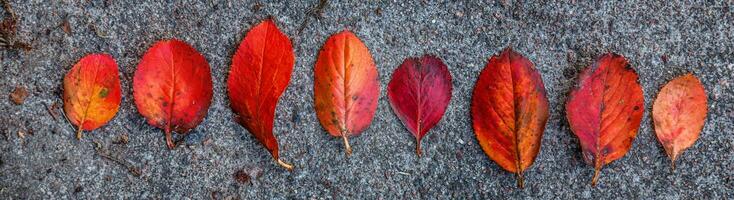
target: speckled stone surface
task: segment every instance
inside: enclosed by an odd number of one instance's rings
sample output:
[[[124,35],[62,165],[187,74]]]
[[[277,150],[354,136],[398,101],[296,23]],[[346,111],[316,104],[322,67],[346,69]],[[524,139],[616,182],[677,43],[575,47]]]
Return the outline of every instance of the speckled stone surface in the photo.
[[[702,2],[630,1],[521,2],[513,1],[330,1],[318,15],[313,10],[318,1],[52,1],[28,0],[10,2],[19,19],[16,40],[32,43],[31,51],[0,48],[0,199],[19,199],[63,198],[70,199],[205,199],[210,198],[273,199],[457,199],[513,198],[524,199],[720,199],[734,197],[734,8],[731,1]],[[471,92],[477,77],[489,57],[510,45],[535,63],[545,82],[551,109],[540,152],[534,164],[526,173],[526,189],[516,188],[514,175],[504,171],[483,153],[474,136],[469,111]],[[636,139],[627,155],[603,168],[597,188],[589,185],[594,169],[583,162],[577,140],[569,130],[563,106],[580,70],[606,51],[624,55],[638,73],[645,97],[645,113]],[[147,124],[137,111],[132,98],[132,77],[141,56],[156,40],[177,38],[189,43],[204,55],[211,65],[214,85],[213,102],[203,123],[184,137],[184,144],[173,150],[166,149],[162,131]],[[291,83],[278,105],[274,130],[279,140],[282,158],[297,167],[293,172],[283,170],[248,132],[234,121],[226,94],[225,81],[233,53],[248,28],[271,15],[280,27],[292,40],[296,57]],[[381,91],[377,113],[371,126],[361,136],[352,138],[353,156],[345,157],[341,140],[330,136],[320,127],[313,106],[313,67],[317,53],[328,36],[344,29],[351,29],[368,46],[378,67]],[[444,60],[453,76],[453,98],[443,119],[423,140],[424,158],[414,154],[414,140],[390,109],[385,93],[385,87],[394,69],[407,57],[433,53]],[[83,141],[76,141],[72,127],[61,117],[54,118],[50,112],[60,113],[61,85],[64,75],[84,54],[104,51],[114,56],[119,64],[123,95],[120,111],[110,123],[85,135]],[[708,93],[709,113],[699,141],[680,156],[675,171],[654,135],[650,112],[655,95],[665,82],[690,71],[700,78]],[[16,105],[7,97],[17,85],[27,88],[30,94],[22,105]],[[95,150],[96,145],[127,165],[140,170],[140,176],[132,175],[125,166],[102,157]],[[237,182],[234,175],[238,169],[249,176],[249,181]],[[128,144],[117,144],[122,135],[130,137]],[[64,31],[64,20],[68,21],[70,33]]]

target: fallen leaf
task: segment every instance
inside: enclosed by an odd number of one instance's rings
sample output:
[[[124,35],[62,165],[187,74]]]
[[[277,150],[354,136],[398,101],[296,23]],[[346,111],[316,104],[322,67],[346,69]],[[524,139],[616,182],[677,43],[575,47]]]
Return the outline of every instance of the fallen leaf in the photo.
[[[678,77],[667,83],[660,91],[653,105],[653,111],[652,115],[658,140],[663,146],[671,160],[672,167],[675,168],[675,160],[680,153],[694,144],[698,138],[703,127],[707,113],[707,98],[705,90],[700,81],[693,74],[689,73],[688,74]]]
[[[182,41],[173,39],[160,41],[153,45],[144,55],[135,72],[133,83],[133,94],[138,111],[145,117],[150,125],[164,129],[168,148],[172,150],[175,146],[171,133],[174,131],[180,134],[185,134],[202,122],[208,111],[212,96],[212,84],[210,68],[205,58],[191,46]]]
[[[593,64],[580,73],[578,84],[571,93],[566,106],[567,118],[571,129],[578,138],[583,152],[582,156],[587,164],[594,166],[595,172],[592,181],[592,186],[596,185],[599,174],[603,166],[624,156],[629,150],[638,130],[642,116],[644,100],[642,90],[638,82],[638,76],[624,57],[613,53],[609,53],[602,56]]]
[[[227,84],[231,106],[236,114],[237,121],[259,140],[271,154],[277,163],[289,170],[293,170],[293,166],[282,161],[279,157],[277,140],[273,133],[273,128],[275,109],[280,97],[287,87],[289,83],[294,64],[294,55],[292,46],[288,37],[280,31],[272,20],[265,20],[251,29],[245,37],[233,57]]]
[[[408,58],[396,69],[388,86],[388,97],[393,110],[405,126],[416,137],[416,154],[421,156],[421,139],[426,135],[428,131],[438,123],[444,114],[451,98],[452,85],[451,80],[452,79],[447,67],[439,58],[429,55],[425,55],[420,58]]]
[[[342,137],[347,155],[351,155],[351,148],[348,141],[348,136],[356,136],[360,134],[371,124],[376,109],[379,92],[379,85],[376,67],[368,48],[352,32],[345,30],[329,37],[320,51],[314,69],[314,95],[316,112],[322,126],[334,137]]]
[[[76,135],[77,139],[81,139],[83,130],[90,131],[102,126],[112,119],[118,111],[121,100],[121,92],[120,81],[118,73],[118,67],[113,57],[107,54],[90,54],[80,59],[64,77],[63,86],[63,91],[64,111],[70,122],[79,128]]]
[[[524,184],[523,172],[532,165],[540,149],[542,136],[548,117],[548,102],[542,78],[530,60],[508,47],[499,55],[492,56],[486,66],[482,71],[474,88],[471,107],[473,127],[477,138],[484,152],[502,168],[517,175],[518,187],[523,188]]]
[[[11,101],[17,105],[22,105],[28,95],[28,92],[25,87],[21,86],[16,86],[14,90],[11,92],[10,97]]]

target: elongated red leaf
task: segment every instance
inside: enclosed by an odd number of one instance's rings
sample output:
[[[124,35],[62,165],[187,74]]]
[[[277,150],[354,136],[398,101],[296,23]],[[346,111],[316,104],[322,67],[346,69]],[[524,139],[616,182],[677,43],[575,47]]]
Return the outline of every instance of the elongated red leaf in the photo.
[[[705,89],[699,80],[693,74],[690,73],[676,78],[665,85],[660,91],[654,103],[652,116],[654,121],[656,135],[659,141],[663,146],[671,160],[672,167],[675,168],[675,161],[677,157],[681,152],[690,147],[696,142],[703,127],[707,113],[707,102]]]
[[[90,131],[102,126],[112,119],[118,111],[121,99],[121,91],[117,65],[114,59],[108,54],[91,54],[84,57],[74,65],[64,78],[63,88],[64,110],[68,118],[73,124],[78,126],[77,139],[81,139],[82,135],[82,130]]]
[[[516,174],[519,187],[524,187],[523,172],[532,165],[539,151],[544,130],[548,117],[548,102],[542,78],[529,59],[507,47],[499,56],[492,56],[487,65],[482,71],[474,88],[471,107],[473,126],[476,136],[482,148],[487,155],[505,170]]]
[[[165,130],[166,142],[170,149],[175,147],[171,134],[172,130],[183,135],[196,126],[206,117],[212,96],[212,83],[209,65],[203,56],[192,47],[181,41],[173,39],[160,41],[153,45],[144,55],[135,72],[133,83],[133,94],[138,111],[146,118],[149,124]]]
[[[348,142],[348,137],[358,135],[370,125],[376,109],[379,92],[379,86],[376,67],[368,48],[351,32],[346,30],[331,36],[326,42],[319,53],[314,70],[314,88],[315,108],[321,124],[332,136],[343,138],[347,155],[351,154],[351,148]]]
[[[567,117],[572,131],[579,139],[585,162],[594,166],[595,172],[592,181],[592,185],[596,184],[600,170],[605,165],[624,156],[629,150],[638,130],[643,112],[643,94],[640,86],[637,81],[638,77],[625,58],[616,54],[610,53],[602,56],[592,65],[581,72],[577,87],[572,91],[566,106]]]
[[[280,165],[290,170],[292,166],[282,161],[279,157],[277,140],[273,134],[274,114],[279,98],[285,90],[289,83],[294,63],[294,55],[290,39],[278,29],[272,20],[265,20],[251,29],[244,38],[233,58],[227,84],[231,106],[237,117],[237,121],[258,139],[266,148]]]
[[[446,65],[437,57],[429,55],[425,55],[420,58],[408,58],[396,69],[388,86],[388,95],[391,107],[406,127],[416,137],[416,154],[421,156],[421,140],[431,128],[435,126],[443,116],[451,98],[452,85],[451,82],[451,76]]]

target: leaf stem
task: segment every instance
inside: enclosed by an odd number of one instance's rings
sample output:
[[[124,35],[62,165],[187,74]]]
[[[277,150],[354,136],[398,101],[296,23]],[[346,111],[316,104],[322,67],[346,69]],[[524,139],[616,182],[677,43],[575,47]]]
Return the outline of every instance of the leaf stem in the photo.
[[[675,158],[671,159],[671,166],[673,171],[673,173],[676,167],[675,163],[675,159],[673,159]]]
[[[422,152],[421,149],[421,144],[419,139],[416,139],[416,153],[418,157],[421,157]]]
[[[519,188],[523,189],[524,187],[524,178],[523,173],[524,172],[520,171],[516,173],[517,179],[517,183]]]
[[[598,180],[601,169],[601,165],[600,161],[594,161],[596,162],[595,166],[595,170],[594,174],[592,178],[592,184],[591,182],[592,187],[595,187]]]
[[[342,137],[345,147],[347,157],[348,156],[350,156],[352,151],[351,147],[349,143],[347,134],[343,133],[342,132]]]
[[[82,126],[79,126],[77,131],[76,136],[77,140],[81,140],[82,136],[82,132],[83,132]]]
[[[276,159],[277,164],[278,164],[286,169],[286,170],[291,171],[294,169],[293,165],[290,164],[283,161],[279,158]]]
[[[172,134],[170,128],[170,126],[167,126],[165,132],[166,143],[168,148],[170,149],[174,149],[176,145],[175,144],[172,139]]]

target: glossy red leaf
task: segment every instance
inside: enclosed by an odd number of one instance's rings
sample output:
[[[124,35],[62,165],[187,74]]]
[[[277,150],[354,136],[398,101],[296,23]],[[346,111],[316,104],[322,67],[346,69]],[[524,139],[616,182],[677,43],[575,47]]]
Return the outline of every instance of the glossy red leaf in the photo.
[[[110,55],[104,54],[90,54],[78,61],[66,75],[63,82],[63,89],[64,111],[71,123],[79,127],[76,135],[77,139],[81,139],[83,130],[90,131],[102,126],[112,119],[118,111],[121,99],[120,79],[118,73],[118,67],[115,61]]]
[[[175,145],[172,139],[172,131],[183,134],[196,127],[206,117],[212,96],[212,84],[210,68],[204,57],[192,47],[184,42],[175,39],[156,42],[145,54],[136,69],[133,82],[133,94],[138,111],[146,118],[148,123],[165,131],[166,141],[167,146],[172,149]]]
[[[376,67],[368,48],[351,32],[345,30],[329,37],[320,51],[314,69],[314,96],[316,112],[322,126],[333,136],[343,138],[347,155],[351,155],[351,148],[348,141],[348,137],[358,135],[370,126],[376,109],[379,92],[379,85]]]
[[[567,117],[571,130],[579,139],[585,162],[595,167],[595,171],[592,181],[592,185],[596,184],[601,169],[605,165],[624,156],[629,150],[638,130],[644,109],[643,105],[644,101],[641,87],[637,81],[638,77],[625,58],[616,54],[610,53],[602,56],[592,65],[581,72],[577,85],[571,93],[566,106]]]
[[[707,113],[707,98],[705,90],[700,81],[692,74],[688,74],[678,77],[667,83],[660,91],[653,105],[653,111],[652,115],[655,127],[655,131],[658,139],[666,151],[671,160],[672,167],[675,168],[675,161],[680,153],[694,144],[698,138],[703,127]]]
[[[542,78],[531,61],[511,49],[507,48],[499,55],[492,56],[486,66],[482,71],[474,88],[471,107],[473,127],[477,138],[484,152],[502,168],[517,175],[518,187],[524,187],[524,181],[523,172],[532,165],[540,149],[542,136],[548,117],[548,102]]]
[[[388,86],[388,96],[392,109],[406,127],[416,137],[416,154],[421,156],[421,140],[428,132],[433,127],[440,121],[450,101],[452,88],[451,77],[447,67],[439,58],[429,55],[425,55],[420,58],[408,58],[396,69]]]
[[[246,35],[232,59],[232,64],[227,83],[231,106],[236,114],[237,121],[243,126],[261,142],[281,166],[291,170],[292,166],[282,161],[279,157],[277,140],[273,133],[274,116],[277,103],[280,97],[285,90],[289,83],[294,63],[294,55],[291,43],[288,37],[279,30],[272,20],[265,20],[251,29]]]

